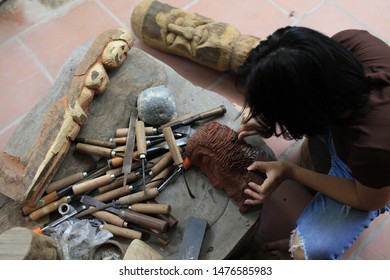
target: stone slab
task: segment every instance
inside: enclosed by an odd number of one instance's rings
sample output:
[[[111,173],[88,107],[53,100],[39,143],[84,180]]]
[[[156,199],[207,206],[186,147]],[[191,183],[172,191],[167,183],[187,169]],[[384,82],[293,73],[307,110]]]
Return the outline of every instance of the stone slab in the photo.
[[[89,108],[87,124],[81,129],[79,136],[100,139],[106,139],[113,137],[116,129],[127,126],[131,106],[134,106],[135,97],[143,90],[153,86],[166,85],[174,93],[178,117],[191,112],[198,113],[223,105],[227,108],[226,114],[215,120],[236,129],[240,123],[236,117],[239,112],[229,101],[218,94],[196,86],[179,75],[171,68],[139,49],[134,48],[129,51],[128,58],[119,69],[109,73],[110,81],[106,91],[94,99]],[[227,259],[243,241],[251,234],[258,225],[262,207],[255,207],[245,214],[240,213],[235,202],[228,198],[226,194],[212,187],[206,177],[197,168],[192,168],[186,172],[186,177],[195,198],[189,196],[181,175],[159,195],[156,201],[172,204],[172,213],[179,221],[178,225],[173,229],[169,231],[170,243],[164,247],[151,238],[146,241],[166,259],[175,259],[178,252],[188,217],[193,216],[203,218],[209,222],[199,259]],[[5,151],[27,161],[44,113],[54,101],[66,94],[72,75],[79,62],[88,49],[91,43],[87,43],[74,50],[70,57],[63,66],[46,97],[40,101],[30,113],[21,121],[7,145]],[[75,152],[74,147],[72,147],[53,180],[75,173],[96,163],[96,158]],[[31,226],[19,213],[15,213],[15,202],[2,198],[3,208],[0,220],[4,224],[0,232],[16,225]],[[255,146],[274,154],[259,137],[251,137],[248,141]]]

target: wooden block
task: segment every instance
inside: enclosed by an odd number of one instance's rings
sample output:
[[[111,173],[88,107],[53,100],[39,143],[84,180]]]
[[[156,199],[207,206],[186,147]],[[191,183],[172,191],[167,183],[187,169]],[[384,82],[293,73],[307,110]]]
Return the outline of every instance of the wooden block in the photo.
[[[134,239],[130,244],[127,250],[123,259],[126,260],[160,260],[164,259],[157,251],[141,240],[137,239]]]
[[[15,227],[3,232],[0,236],[0,260],[52,260],[61,259],[59,257],[55,240],[52,237],[35,233],[27,228],[19,227]]]

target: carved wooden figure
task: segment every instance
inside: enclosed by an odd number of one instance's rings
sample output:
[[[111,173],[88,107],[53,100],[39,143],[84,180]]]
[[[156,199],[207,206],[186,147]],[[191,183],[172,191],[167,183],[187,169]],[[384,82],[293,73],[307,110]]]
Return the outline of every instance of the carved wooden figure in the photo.
[[[276,159],[273,156],[266,152],[255,148],[244,140],[238,138],[238,133],[227,126],[216,122],[209,122],[198,129],[190,139],[186,146],[186,153],[192,165],[198,167],[208,178],[212,186],[223,191],[237,202],[240,213],[248,212],[250,205],[243,204],[247,196],[243,191],[248,187],[247,183],[251,181],[261,184],[265,180],[265,175],[258,173],[247,171],[247,167],[256,160],[268,161]]]
[[[30,204],[32,204],[41,197],[50,181],[68,152],[71,143],[78,134],[81,128],[87,122],[87,110],[95,95],[104,92],[109,80],[107,71],[119,67],[127,57],[127,53],[133,45],[133,38],[127,30],[119,28],[105,31],[97,37],[75,71],[67,94],[52,105],[46,114],[40,128],[38,136],[26,165],[22,164],[18,158],[3,152],[0,153],[0,163],[2,167],[0,173],[0,191],[12,199]]]
[[[136,36],[150,46],[157,49],[184,57],[203,65],[221,71],[234,70],[244,62],[250,50],[259,44],[260,39],[250,35],[244,35],[239,32],[237,28],[229,24],[221,22],[216,22],[211,19],[198,14],[188,12],[157,1],[149,0],[145,0],[136,6],[132,13],[131,20],[131,26]]]

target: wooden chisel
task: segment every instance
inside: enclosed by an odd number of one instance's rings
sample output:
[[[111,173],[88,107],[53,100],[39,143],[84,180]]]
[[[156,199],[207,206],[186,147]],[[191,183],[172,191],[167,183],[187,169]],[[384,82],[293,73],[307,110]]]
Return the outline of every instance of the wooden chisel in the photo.
[[[165,231],[168,225],[166,221],[150,216],[139,213],[129,210],[125,210],[117,209],[108,204],[109,206],[105,210],[109,212],[117,215],[125,220],[125,221],[130,222],[149,229],[155,229],[161,232]],[[105,206],[105,203],[99,201],[89,196],[84,195],[80,201],[91,206],[97,207],[101,207]]]
[[[139,159],[141,160],[142,166],[142,172],[143,186],[145,192],[145,187],[146,183],[145,178],[145,171],[146,159],[147,151],[146,146],[145,129],[144,122],[141,120],[136,122],[135,128],[136,134],[136,139],[137,151],[139,154]]]
[[[174,164],[176,166],[176,170],[182,173],[189,194],[191,198],[195,198],[191,191],[190,189],[184,173],[184,168],[183,159],[182,157],[178,146],[173,135],[172,128],[170,127],[167,127],[163,128],[163,133],[173,158]]]
[[[131,172],[132,160],[132,156],[134,151],[134,147],[136,134],[136,130],[135,125],[138,118],[138,109],[134,107],[131,110],[130,114],[129,125],[125,150],[123,163],[122,168],[122,170],[124,178],[123,182],[123,186],[126,186],[128,174]]]

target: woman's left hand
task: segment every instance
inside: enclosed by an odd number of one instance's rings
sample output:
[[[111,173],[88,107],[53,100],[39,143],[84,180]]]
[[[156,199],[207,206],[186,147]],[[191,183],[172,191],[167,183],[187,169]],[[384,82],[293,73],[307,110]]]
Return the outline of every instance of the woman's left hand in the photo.
[[[250,188],[245,189],[244,193],[250,196],[253,199],[246,199],[245,204],[257,205],[265,202],[267,199],[277,188],[284,180],[288,179],[288,173],[290,168],[290,164],[285,162],[280,161],[264,162],[256,161],[250,165],[247,169],[251,171],[258,171],[265,172],[266,178],[263,183],[259,185],[253,182],[249,182],[248,184]]]

